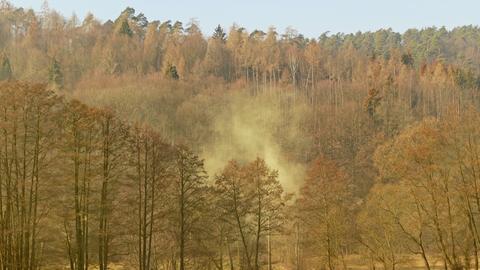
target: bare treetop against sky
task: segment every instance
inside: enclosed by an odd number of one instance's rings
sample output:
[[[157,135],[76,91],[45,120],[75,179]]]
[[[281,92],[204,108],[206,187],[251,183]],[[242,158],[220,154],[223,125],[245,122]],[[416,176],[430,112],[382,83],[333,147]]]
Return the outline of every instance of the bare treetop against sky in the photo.
[[[265,30],[271,25],[282,31],[289,25],[308,37],[316,37],[325,31],[338,32],[350,32],[375,30],[381,28],[393,28],[393,30],[402,32],[409,28],[420,28],[430,26],[445,26],[449,28],[462,25],[480,24],[480,18],[477,13],[480,6],[479,2],[475,0],[408,0],[396,1],[374,0],[297,0],[293,1],[279,0],[245,0],[241,1],[209,0],[181,0],[163,1],[141,0],[86,0],[78,1],[50,0],[48,5],[66,15],[74,13],[81,18],[89,11],[102,20],[115,19],[125,7],[130,6],[143,13],[151,20],[179,20],[186,22],[193,18],[197,19],[206,33],[210,33],[218,23],[225,27],[236,23],[250,30],[259,28]],[[39,10],[44,2],[40,0],[14,0],[10,1],[17,6]]]

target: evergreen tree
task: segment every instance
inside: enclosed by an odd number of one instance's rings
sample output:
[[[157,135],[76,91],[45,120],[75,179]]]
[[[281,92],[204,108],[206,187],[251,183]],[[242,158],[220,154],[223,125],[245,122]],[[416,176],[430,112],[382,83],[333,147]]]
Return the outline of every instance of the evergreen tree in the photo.
[[[129,36],[133,36],[133,31],[131,26],[130,23],[134,23],[138,21],[136,20],[142,18],[143,14],[139,14],[140,17],[138,18],[135,15],[135,9],[131,8],[132,7],[127,7],[114,22],[115,28],[115,32],[120,34]]]
[[[54,58],[52,65],[49,72],[49,83],[56,89],[63,89],[64,84],[64,80],[63,73],[62,74],[60,63]]]
[[[226,41],[226,34],[223,28],[219,25],[216,28],[212,37],[213,39],[218,40],[224,42]]]
[[[173,34],[179,34],[183,33],[184,29],[183,27],[183,23],[179,21],[176,21],[172,26],[171,30]]]
[[[127,19],[124,19],[121,24],[119,31],[120,34],[126,35],[130,37],[133,36],[133,32],[130,27]]]
[[[8,80],[12,78],[12,71],[9,59],[7,55],[5,54],[3,54],[1,58],[1,60],[0,65],[1,63],[0,70],[0,80]]]
[[[148,20],[144,14],[142,13],[139,14],[132,19],[136,22],[137,26],[143,29],[145,29],[148,25]]]
[[[406,53],[402,55],[401,58],[402,63],[407,66],[412,67],[414,66],[414,60],[413,56],[409,53]]]
[[[368,111],[368,113],[371,118],[374,118],[377,109],[380,104],[382,98],[378,90],[374,88],[373,88],[369,90],[368,95],[364,102],[364,108],[367,113]]]
[[[167,77],[172,79],[177,80],[179,79],[179,77],[176,66],[174,65],[169,65],[166,72]]]

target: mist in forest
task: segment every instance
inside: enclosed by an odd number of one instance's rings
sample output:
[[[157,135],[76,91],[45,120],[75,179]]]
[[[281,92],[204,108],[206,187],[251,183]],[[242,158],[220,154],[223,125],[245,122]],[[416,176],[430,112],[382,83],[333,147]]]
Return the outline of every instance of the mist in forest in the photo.
[[[231,101],[227,106],[223,113],[217,116],[214,120],[212,137],[214,137],[213,142],[203,147],[205,150],[202,154],[205,158],[205,166],[207,170],[212,173],[217,173],[221,171],[228,160],[236,160],[240,162],[247,162],[253,158],[263,158],[269,166],[278,170],[279,175],[278,179],[287,192],[297,192],[303,181],[305,174],[305,166],[291,158],[289,159],[287,154],[281,147],[282,143],[280,140],[284,138],[289,141],[283,143],[287,144],[291,141],[298,140],[296,141],[304,140],[301,133],[295,128],[299,123],[293,123],[289,126],[282,126],[282,110],[278,107],[279,103],[270,104],[264,100],[253,100],[243,95],[238,94],[230,97]],[[279,132],[287,135],[283,137],[277,136]]]

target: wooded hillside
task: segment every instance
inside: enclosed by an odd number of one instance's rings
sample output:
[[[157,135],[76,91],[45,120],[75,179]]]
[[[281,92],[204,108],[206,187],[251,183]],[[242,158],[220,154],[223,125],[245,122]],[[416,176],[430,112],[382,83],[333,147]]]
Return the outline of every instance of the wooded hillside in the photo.
[[[0,5],[0,261],[1,269],[108,269],[122,266],[126,269],[241,269],[245,270],[276,269],[412,269],[414,264],[424,269],[479,269],[480,187],[480,27],[412,29],[400,34],[388,29],[356,34],[324,34],[317,38],[306,38],[293,29],[248,30],[236,25],[224,29],[220,26],[205,35],[197,22],[152,21],[130,7],[124,10],[115,21],[102,22],[89,13],[82,22],[74,16],[67,18],[45,6],[39,14],[2,1]]]

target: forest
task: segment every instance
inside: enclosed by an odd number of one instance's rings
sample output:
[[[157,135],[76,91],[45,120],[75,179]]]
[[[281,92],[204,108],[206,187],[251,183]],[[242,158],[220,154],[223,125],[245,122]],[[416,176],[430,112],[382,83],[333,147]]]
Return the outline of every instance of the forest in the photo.
[[[151,20],[132,8],[126,8],[115,20],[101,21],[90,13],[81,21],[74,15],[66,17],[45,4],[40,12],[17,7],[5,0],[0,2],[0,270],[70,269],[207,270],[323,270],[480,269],[480,28],[472,25],[449,29],[432,27],[397,33],[390,29],[352,33],[325,33],[316,38],[307,38],[291,27],[280,33],[276,29],[248,30],[238,25],[222,26],[203,34],[197,21],[184,22]]]

